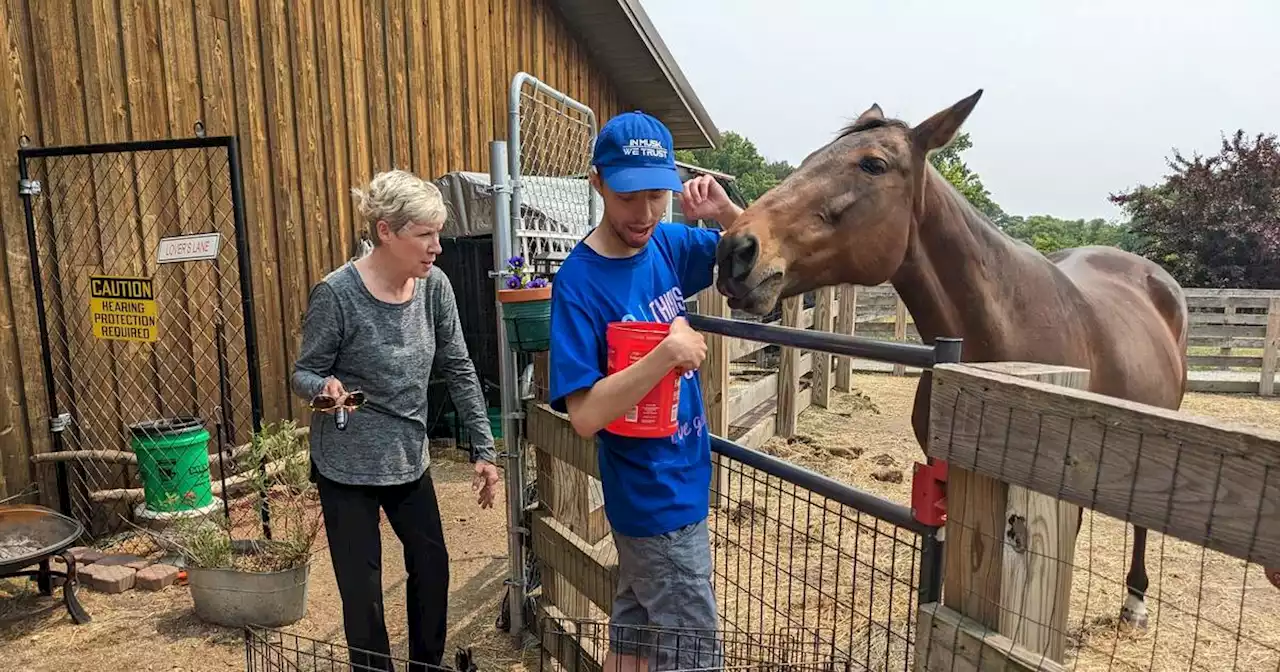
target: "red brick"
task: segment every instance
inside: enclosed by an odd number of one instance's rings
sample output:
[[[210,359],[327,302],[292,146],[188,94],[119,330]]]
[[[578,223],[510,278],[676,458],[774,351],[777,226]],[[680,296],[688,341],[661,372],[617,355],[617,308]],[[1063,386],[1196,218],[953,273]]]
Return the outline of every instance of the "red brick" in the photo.
[[[107,593],[121,593],[134,587],[136,571],[128,567],[117,565],[104,566],[95,564],[87,567],[79,575],[89,587],[97,591]]]
[[[72,547],[68,552],[75,558],[77,565],[85,565],[93,563],[102,558],[103,554],[95,549],[87,547]]]
[[[155,564],[136,572],[136,588],[152,591],[160,590],[176,581],[179,571],[177,567],[163,564]]]
[[[151,562],[135,555],[119,554],[115,554],[105,556],[93,563],[102,566],[125,566],[133,569],[136,571],[147,567]]]

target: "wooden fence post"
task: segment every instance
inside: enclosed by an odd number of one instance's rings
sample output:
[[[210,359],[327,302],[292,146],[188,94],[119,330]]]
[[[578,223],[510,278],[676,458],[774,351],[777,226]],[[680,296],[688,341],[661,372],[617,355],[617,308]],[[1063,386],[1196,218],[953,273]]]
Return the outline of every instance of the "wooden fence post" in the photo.
[[[895,290],[894,295],[896,303],[894,334],[894,340],[899,341],[905,341],[907,332],[907,320],[908,312],[902,299]],[[901,376],[905,375],[905,366],[901,364],[895,364],[893,367],[893,375],[897,376]]]
[[[700,371],[707,422],[706,432],[728,439],[730,426],[729,379],[729,340],[719,334],[705,334],[708,352]],[[699,314],[713,317],[728,317],[730,313],[726,298],[712,286],[699,293],[697,302]],[[710,501],[712,508],[718,508],[722,502],[727,501],[727,474],[722,471],[719,454],[712,454],[712,476],[710,488]]]
[[[836,333],[847,335],[855,334],[858,293],[858,285],[842,285],[839,290],[839,306]],[[844,356],[837,357],[836,367],[835,388],[843,392],[852,392],[852,370],[853,358]]]
[[[822,408],[828,408],[832,385],[831,366],[832,355],[826,353],[814,351],[812,355],[812,403]],[[829,286],[817,290],[814,314],[814,330],[822,332],[832,332],[834,328],[834,310],[835,292],[834,287]]]
[[[801,354],[798,348],[780,347],[781,354],[777,380],[777,396],[775,427],[775,435],[787,439],[795,434],[799,412],[798,403],[800,358]],[[781,327],[799,327],[803,306],[803,294],[782,300]]]
[[[1269,300],[1266,332],[1264,338],[1263,358],[1260,379],[1259,392],[1260,396],[1273,396],[1275,392],[1275,381],[1277,366],[1277,357],[1280,353],[1280,297],[1274,297]]]
[[[1020,650],[1061,663],[1065,654],[1067,617],[1069,613],[1073,555],[1079,507],[1019,486],[1009,485],[988,476],[951,466],[948,473],[943,605],[921,605],[916,669],[951,669],[936,657],[962,657],[954,643],[945,639],[974,633],[960,633],[965,627],[954,617],[958,614],[1002,635]],[[1080,389],[1088,387],[1089,371],[1080,368],[1014,362],[969,365],[1007,375]],[[1005,446],[1005,450],[1020,451],[1021,446]]]

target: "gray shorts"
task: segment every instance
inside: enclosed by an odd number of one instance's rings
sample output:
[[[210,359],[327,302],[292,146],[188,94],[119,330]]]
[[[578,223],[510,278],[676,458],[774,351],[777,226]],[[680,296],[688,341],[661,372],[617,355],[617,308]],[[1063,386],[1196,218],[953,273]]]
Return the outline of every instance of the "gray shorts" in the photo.
[[[721,649],[718,634],[718,611],[712,583],[712,565],[708,526],[705,520],[661,535],[639,538],[613,533],[618,555],[619,577],[610,623],[610,646],[617,653],[647,658],[651,670],[719,668]]]

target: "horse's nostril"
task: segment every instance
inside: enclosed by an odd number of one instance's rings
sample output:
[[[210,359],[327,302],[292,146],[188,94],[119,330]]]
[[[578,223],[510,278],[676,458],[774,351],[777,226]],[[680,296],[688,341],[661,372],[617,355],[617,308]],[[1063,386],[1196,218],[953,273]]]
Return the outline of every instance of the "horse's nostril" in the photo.
[[[735,237],[730,240],[731,244],[727,258],[727,269],[730,279],[737,281],[742,281],[750,274],[758,257],[758,242],[755,236],[749,234]]]

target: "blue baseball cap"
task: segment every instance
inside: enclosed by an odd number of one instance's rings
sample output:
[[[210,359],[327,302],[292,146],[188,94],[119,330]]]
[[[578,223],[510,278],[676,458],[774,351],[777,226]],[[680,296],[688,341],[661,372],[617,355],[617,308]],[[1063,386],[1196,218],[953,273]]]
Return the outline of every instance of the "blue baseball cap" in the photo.
[[[620,193],[657,189],[681,192],[682,188],[675,162],[675,152],[671,133],[659,120],[639,110],[620,114],[609,120],[600,131],[595,142],[592,162],[609,188]]]

